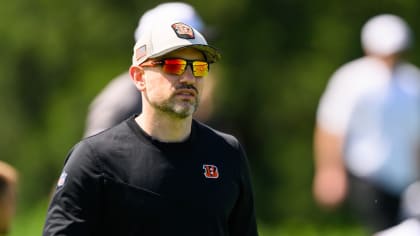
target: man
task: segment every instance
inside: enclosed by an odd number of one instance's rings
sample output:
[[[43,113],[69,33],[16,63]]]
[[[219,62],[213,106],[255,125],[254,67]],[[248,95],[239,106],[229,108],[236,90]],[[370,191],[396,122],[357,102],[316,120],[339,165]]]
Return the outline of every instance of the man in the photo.
[[[201,33],[188,25],[181,22],[168,21],[155,24],[142,34],[134,47],[133,61],[130,70],[130,75],[135,85],[142,95],[142,114],[132,117],[112,128],[83,140],[73,148],[67,159],[55,193],[49,208],[43,234],[44,236],[63,235],[137,235],[150,235],[215,236],[219,235],[242,236],[257,235],[257,230],[250,177],[246,156],[239,142],[232,136],[212,129],[193,119],[192,116],[198,105],[210,64],[219,60],[220,54],[216,49],[208,45]]]
[[[16,197],[18,177],[15,168],[4,162],[0,161],[0,236],[6,236],[10,230],[15,212],[16,208]]]
[[[362,30],[362,44],[367,56],[344,65],[333,75],[321,99],[318,109],[315,136],[315,161],[314,192],[315,199],[324,207],[332,208],[337,207],[347,196],[351,207],[369,230],[375,232],[396,225],[401,221],[400,208],[401,195],[407,187],[417,179],[419,174],[420,126],[420,73],[417,68],[401,59],[401,54],[408,49],[411,40],[410,29],[402,19],[393,15],[386,14],[374,17],[366,23]]]
[[[84,137],[90,136],[113,126],[133,115],[141,112],[141,94],[132,83],[128,71],[111,80],[107,85],[95,98],[90,105],[86,121],[86,125],[84,133]],[[181,2],[168,2],[160,4],[153,8],[145,12],[139,21],[137,29],[135,31],[135,40],[137,41],[142,33],[153,24],[158,21],[171,20],[183,22],[195,28],[200,31],[205,30],[209,31],[209,27],[205,27],[204,23],[194,8],[189,4]],[[213,105],[211,93],[213,89],[215,81],[213,77],[206,80],[206,86],[202,96],[201,105],[201,109],[194,114],[194,117],[201,121],[207,121],[212,113]]]

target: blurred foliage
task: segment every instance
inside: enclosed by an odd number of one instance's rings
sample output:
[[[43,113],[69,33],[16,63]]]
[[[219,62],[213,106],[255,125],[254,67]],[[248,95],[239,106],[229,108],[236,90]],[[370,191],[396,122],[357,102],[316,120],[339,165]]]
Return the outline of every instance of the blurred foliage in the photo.
[[[420,2],[413,0],[336,1],[332,0],[307,1],[301,0],[237,0],[233,1],[217,0],[198,0],[190,1],[201,14],[205,22],[216,30],[216,37],[210,41],[223,52],[223,60],[216,67],[219,72],[218,85],[216,93],[217,109],[211,124],[219,129],[233,133],[243,142],[249,155],[254,181],[259,222],[267,228],[273,227],[284,233],[287,227],[303,225],[320,231],[331,224],[350,228],[355,222],[344,208],[332,213],[321,211],[313,202],[311,194],[311,184],[313,172],[312,159],[312,134],[317,103],[321,93],[331,73],[340,65],[362,54],[359,41],[361,27],[368,18],[379,13],[393,13],[402,16],[412,26],[415,35],[420,35],[418,17]],[[67,152],[82,136],[87,108],[91,100],[109,80],[129,67],[133,42],[133,33],[140,15],[146,10],[156,5],[160,1],[108,0],[97,1],[5,0],[0,9],[0,96],[2,103],[0,107],[0,119],[1,127],[0,140],[1,158],[16,166],[21,174],[19,213],[23,214],[33,208],[34,202],[45,201],[60,171]],[[420,64],[420,53],[417,46],[407,56],[414,64]]]

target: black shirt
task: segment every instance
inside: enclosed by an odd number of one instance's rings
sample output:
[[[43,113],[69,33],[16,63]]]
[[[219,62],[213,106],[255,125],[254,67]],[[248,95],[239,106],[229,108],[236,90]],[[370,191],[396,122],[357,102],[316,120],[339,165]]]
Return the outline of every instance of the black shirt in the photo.
[[[191,135],[186,141],[177,143],[163,143],[145,134],[132,117],[123,123],[96,135],[82,140],[69,153],[55,193],[49,207],[43,234],[45,236],[62,235],[70,236],[101,235],[141,236],[145,235],[156,236],[164,235],[201,236],[258,236],[249,171],[245,153],[237,140],[233,137],[210,128],[194,120]]]

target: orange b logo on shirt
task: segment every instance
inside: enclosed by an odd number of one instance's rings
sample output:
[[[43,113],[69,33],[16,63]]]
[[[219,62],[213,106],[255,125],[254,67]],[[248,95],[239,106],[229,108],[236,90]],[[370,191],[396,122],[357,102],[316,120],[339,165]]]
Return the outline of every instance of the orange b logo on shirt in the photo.
[[[211,178],[215,179],[219,178],[219,174],[217,166],[213,165],[209,165],[205,164],[203,166],[204,172],[204,176],[207,178]]]

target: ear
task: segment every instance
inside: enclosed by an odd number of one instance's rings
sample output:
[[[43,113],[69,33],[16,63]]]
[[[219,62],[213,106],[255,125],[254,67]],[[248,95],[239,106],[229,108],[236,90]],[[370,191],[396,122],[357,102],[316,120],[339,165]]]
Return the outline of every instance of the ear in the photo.
[[[145,76],[143,68],[140,66],[131,66],[129,70],[129,71],[131,78],[138,90],[143,91],[145,87]]]

